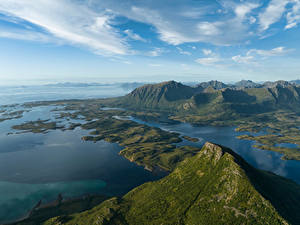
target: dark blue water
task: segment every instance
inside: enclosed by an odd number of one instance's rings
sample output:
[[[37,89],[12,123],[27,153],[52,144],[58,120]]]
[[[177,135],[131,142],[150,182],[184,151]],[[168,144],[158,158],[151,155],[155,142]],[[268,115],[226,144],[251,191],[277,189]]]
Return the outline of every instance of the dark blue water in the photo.
[[[74,197],[91,193],[109,195],[109,196],[122,195],[126,193],[133,188],[145,182],[158,179],[166,174],[154,174],[135,164],[130,162],[118,154],[122,148],[118,145],[102,141],[95,143],[82,141],[81,137],[87,134],[87,132],[78,128],[73,131],[51,131],[45,134],[38,134],[28,133],[7,135],[8,132],[16,132],[10,129],[11,126],[26,121],[35,120],[38,118],[55,120],[55,114],[50,110],[54,107],[36,107],[30,112],[25,113],[23,118],[5,121],[0,124],[0,223],[17,219],[23,216],[40,200],[47,202],[55,200],[60,193],[65,197]],[[71,122],[78,122],[77,119]]]
[[[255,167],[261,169],[273,172],[277,174],[291,179],[300,184],[300,161],[292,160],[281,160],[281,154],[275,152],[262,150],[253,148],[252,145],[256,142],[247,140],[241,140],[236,137],[247,133],[245,132],[235,132],[235,127],[213,127],[209,126],[195,127],[187,123],[183,123],[172,125],[145,122],[138,119],[132,118],[127,118],[135,121],[141,123],[146,124],[150,126],[160,127],[160,128],[168,131],[180,133],[182,135],[199,138],[199,142],[197,143],[190,142],[185,140],[182,144],[187,145],[199,146],[200,148],[207,141],[219,144],[230,148],[236,152],[240,155],[249,163]],[[293,146],[293,144],[288,144],[288,146]]]
[[[282,143],[274,145],[277,147],[292,148],[296,148],[299,146],[297,144],[291,143]]]

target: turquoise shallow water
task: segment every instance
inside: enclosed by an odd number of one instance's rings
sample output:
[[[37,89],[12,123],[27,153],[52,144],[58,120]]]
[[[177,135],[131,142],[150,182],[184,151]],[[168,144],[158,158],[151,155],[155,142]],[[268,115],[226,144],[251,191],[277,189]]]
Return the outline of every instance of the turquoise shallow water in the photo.
[[[34,184],[19,183],[5,182],[0,182],[0,191],[1,195],[0,202],[0,218],[2,218],[2,221],[20,218],[26,214],[30,208],[34,205],[40,200],[41,200],[45,203],[49,202],[56,198],[60,194],[68,198],[74,197],[89,193],[96,193],[102,188],[106,186],[106,182],[99,180],[81,180],[83,181],[59,182],[54,183]]]

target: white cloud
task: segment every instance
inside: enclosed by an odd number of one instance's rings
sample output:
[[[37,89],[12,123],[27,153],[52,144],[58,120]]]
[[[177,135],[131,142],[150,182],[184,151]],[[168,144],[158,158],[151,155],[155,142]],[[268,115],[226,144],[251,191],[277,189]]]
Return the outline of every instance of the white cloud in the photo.
[[[109,12],[105,11],[95,12],[86,4],[69,0],[25,0],[6,0],[4,1],[0,1],[0,12],[8,16],[12,16],[23,20],[40,27],[47,33],[49,33],[58,39],[68,43],[81,46],[86,47],[98,54],[106,55],[117,54],[128,54],[128,47],[117,30],[111,25],[111,22],[114,18]]]
[[[213,53],[212,50],[208,49],[202,49],[203,54],[207,56],[210,55],[214,54]]]
[[[281,56],[285,55],[293,51],[293,49],[288,49],[284,47],[281,46],[281,47],[274,48],[270,50],[252,49],[251,49],[247,52],[245,56],[239,55],[233,56],[232,59],[234,61],[237,63],[248,64],[257,64],[259,59],[260,60],[261,60],[268,57]]]
[[[161,55],[167,51],[163,48],[159,48],[157,47],[152,50],[146,53],[147,56],[156,57]]]
[[[181,12],[179,12],[179,15],[190,19],[198,19],[206,15],[205,7],[202,8],[196,7],[192,8],[189,8]]]
[[[123,32],[130,38],[134,40],[145,42],[147,41],[139,35],[135,33],[131,30],[128,29]]]
[[[243,19],[245,19],[247,15],[247,14],[251,13],[252,10],[259,7],[261,5],[254,3],[246,3],[242,4],[238,4],[235,8],[234,10],[238,18]]]
[[[220,27],[221,23],[217,22],[213,23],[209,22],[199,22],[197,26],[199,33],[207,36],[212,36],[219,35],[221,32]]]
[[[5,38],[21,40],[33,41],[44,42],[49,42],[54,41],[52,38],[47,35],[44,34],[39,32],[31,31],[20,29],[6,29],[0,28],[0,36],[1,38]]]
[[[123,55],[137,53],[130,49],[129,45],[126,41],[130,39],[143,42],[148,42],[131,27],[122,32],[117,27],[120,21],[115,18],[119,16],[150,25],[162,41],[174,45],[199,42],[225,46],[247,42],[250,38],[258,35],[253,24],[258,23],[260,31],[265,31],[274,23],[280,20],[286,9],[290,11],[286,15],[287,21],[286,30],[295,27],[300,20],[300,0],[271,0],[264,10],[259,7],[263,4],[256,3],[261,1],[235,1],[219,0],[217,4],[213,1],[203,4],[195,5],[194,0],[177,0],[155,1],[148,0],[142,1],[130,0],[27,0],[0,0],[0,13],[4,14],[14,22],[26,26],[19,21],[25,21],[39,27],[39,32],[30,31],[26,28],[22,31],[1,31],[0,36],[19,39],[47,41],[58,41],[87,48],[98,54],[107,55]],[[156,48],[151,51],[142,54],[154,57],[162,54],[166,51],[161,48]],[[192,53],[178,47],[179,54],[189,55]],[[209,58],[218,58],[212,53],[202,52]],[[292,4],[293,8],[287,9],[287,3]],[[262,11],[257,17],[256,9]],[[218,9],[221,14],[215,14]],[[264,38],[269,34],[264,33]]]
[[[294,5],[293,6],[291,11],[287,13],[287,26],[286,24],[285,29],[290,29],[296,27],[297,25],[300,21],[300,0],[293,0]]]
[[[253,63],[254,57],[255,56],[245,55],[247,56],[235,55],[237,56],[233,56],[232,59],[234,61],[237,63],[240,63],[249,64]]]
[[[195,60],[198,63],[206,66],[219,65],[220,65],[221,62],[224,62],[224,59],[222,58],[220,58],[220,56],[211,50],[209,49],[202,49],[203,54],[207,57],[205,57],[199,58]]]
[[[284,47],[280,46],[281,47],[274,48],[270,50],[266,50],[252,49],[248,51],[247,55],[250,55],[254,53],[261,56],[278,56],[287,55],[285,54],[289,53],[293,51],[293,49],[288,49]]]
[[[199,58],[195,60],[198,63],[205,66],[211,66],[216,64],[222,61],[221,60],[221,59],[217,57],[207,57],[205,58]]]
[[[181,48],[180,47],[176,47],[180,54],[185,55],[192,55],[191,52],[187,51],[185,51]]]
[[[267,30],[271,25],[279,21],[281,18],[286,9],[286,5],[292,0],[271,0],[265,11],[259,14],[259,22],[261,31]]]
[[[148,0],[143,1],[123,0],[121,5],[119,0],[99,1],[98,4],[110,9],[118,15],[124,16],[130,19],[153,26],[158,34],[160,39],[168,44],[177,45],[185,43],[190,43],[197,42],[208,43],[216,45],[226,46],[244,42],[249,37],[250,23],[244,22],[252,16],[251,11],[259,4],[253,4],[242,2],[239,3],[230,8],[223,8],[225,7],[213,1],[209,1],[205,4],[196,4],[194,0],[188,0],[184,1],[180,0],[152,1]],[[214,13],[221,7],[226,11],[227,15],[218,15]],[[195,11],[195,7],[197,8],[197,12]]]

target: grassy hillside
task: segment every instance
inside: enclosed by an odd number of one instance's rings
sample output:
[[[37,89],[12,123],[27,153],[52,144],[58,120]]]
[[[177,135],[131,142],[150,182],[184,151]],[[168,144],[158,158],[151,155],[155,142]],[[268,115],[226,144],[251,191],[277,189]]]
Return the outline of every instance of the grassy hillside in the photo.
[[[166,110],[177,109],[178,103],[182,104],[184,102],[192,97],[196,93],[200,90],[200,89],[187,86],[177,82],[173,81],[168,81],[170,82],[165,82],[157,84],[150,85],[145,85],[136,89],[132,92],[124,97],[119,100],[121,100],[121,104],[125,104],[127,106],[137,107],[141,106],[145,108],[152,109]]]
[[[200,152],[192,158],[185,159],[170,175],[156,182],[149,182],[134,189],[121,199],[115,198],[110,199],[90,210],[81,213],[53,218],[43,223],[48,225],[65,224],[71,225],[100,224],[146,225],[157,224],[198,224],[208,225],[227,224],[296,224],[300,224],[300,187],[294,183],[279,176],[255,169],[248,164],[240,157],[229,149],[207,142]]]

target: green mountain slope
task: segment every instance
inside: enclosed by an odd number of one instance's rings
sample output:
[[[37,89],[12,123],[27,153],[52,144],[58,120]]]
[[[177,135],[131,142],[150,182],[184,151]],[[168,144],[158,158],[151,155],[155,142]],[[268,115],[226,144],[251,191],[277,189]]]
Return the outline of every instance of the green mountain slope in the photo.
[[[252,88],[256,87],[261,86],[261,85],[250,80],[242,80],[240,81],[235,83],[234,86],[238,87],[239,88]]]
[[[119,99],[119,104],[129,108],[148,109],[177,112],[189,112],[193,113],[204,114],[208,112],[212,113],[222,111],[229,113],[248,114],[268,112],[283,109],[300,109],[300,87],[283,81],[268,83],[259,87],[243,88],[238,88],[235,86],[229,87],[222,83],[216,81],[212,82],[202,83],[196,87],[190,87],[174,81],[169,81],[158,84],[146,85],[136,89],[131,93]]]
[[[122,198],[113,198],[106,201],[92,209],[81,213],[53,218],[44,223],[48,225],[61,224],[83,225],[88,224],[150,225],[165,224],[213,225],[224,224],[268,224],[272,225],[281,224],[300,224],[300,187],[296,184],[279,176],[255,169],[247,163],[239,156],[229,149],[210,143],[206,143],[200,152],[193,157],[185,159],[170,175],[158,181],[144,184],[132,190]]]
[[[210,87],[217,90],[220,89],[226,88],[230,86],[228,85],[216,80],[212,80],[208,82],[203,82],[197,85],[197,87],[202,87],[204,89],[208,88],[209,87]]]
[[[132,92],[126,96],[122,98],[124,104],[134,106],[142,106],[146,108],[167,109],[174,108],[179,102],[183,102],[188,99],[189,99],[196,93],[198,89],[178,83],[174,81],[168,81],[170,82],[165,82],[157,84],[151,84],[145,85],[136,89]]]

